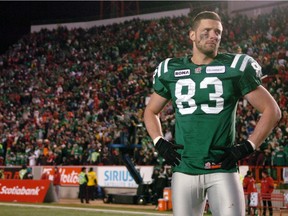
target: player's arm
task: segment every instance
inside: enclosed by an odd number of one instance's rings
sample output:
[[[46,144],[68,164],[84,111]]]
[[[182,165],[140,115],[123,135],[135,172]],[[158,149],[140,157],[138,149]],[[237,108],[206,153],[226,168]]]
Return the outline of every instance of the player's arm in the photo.
[[[161,96],[156,93],[153,93],[147,106],[144,113],[144,122],[147,130],[150,136],[153,140],[155,147],[160,155],[164,158],[168,165],[170,165],[174,166],[179,165],[181,159],[181,155],[177,152],[177,149],[183,149],[183,145],[176,145],[168,141],[163,138],[162,129],[160,120],[159,115],[160,112],[163,108],[168,102],[169,100]]]
[[[249,140],[253,143],[254,143],[256,148],[259,147],[277,124],[279,121],[281,117],[281,112],[279,106],[269,92],[262,86],[258,86],[255,90],[251,92],[244,96],[248,101],[256,110],[262,114],[253,132],[249,137]]]
[[[253,132],[246,141],[243,142],[225,150],[225,152],[220,159],[219,162],[222,162],[221,168],[229,170],[234,166],[236,162],[252,154],[255,149],[260,146],[273,129],[277,124],[281,117],[281,112],[276,102],[270,94],[264,87],[260,85],[254,90],[248,93],[244,96],[248,101],[256,110],[262,114]]]
[[[159,117],[159,113],[168,102],[168,99],[165,98],[161,96],[156,93],[153,93],[145,109],[144,116],[144,122],[147,130],[149,134],[153,141],[156,137],[163,136],[162,131],[162,129]]]
[[[270,94],[264,87],[260,85],[261,83],[260,79],[262,74],[261,67],[255,60],[250,57],[246,55],[242,60],[239,60],[238,64],[239,70],[243,72],[243,75],[239,81],[239,89],[241,89],[241,93],[256,110],[262,114],[253,132],[248,139],[238,144],[224,150],[225,152],[220,159],[219,162],[221,162],[221,168],[229,170],[235,166],[236,162],[252,154],[256,148],[260,146],[270,133],[277,124],[281,117],[281,113],[279,108],[276,102]]]

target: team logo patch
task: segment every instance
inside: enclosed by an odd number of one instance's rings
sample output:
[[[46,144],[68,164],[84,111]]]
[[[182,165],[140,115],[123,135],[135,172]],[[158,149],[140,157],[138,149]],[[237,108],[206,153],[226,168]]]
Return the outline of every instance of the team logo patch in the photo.
[[[174,76],[177,77],[181,77],[190,75],[190,69],[186,69],[182,70],[177,70],[174,72]]]
[[[213,162],[205,162],[204,167],[206,169],[217,169],[221,168],[221,164],[216,164]]]
[[[197,74],[201,73],[202,69],[203,68],[199,67],[195,69],[195,73]]]
[[[206,73],[225,73],[225,66],[209,66],[207,67],[206,68]]]

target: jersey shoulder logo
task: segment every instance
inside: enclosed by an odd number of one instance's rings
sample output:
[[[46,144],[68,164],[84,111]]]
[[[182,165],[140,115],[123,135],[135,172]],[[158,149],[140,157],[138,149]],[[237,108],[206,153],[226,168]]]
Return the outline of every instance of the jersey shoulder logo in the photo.
[[[206,73],[210,74],[219,73],[225,73],[225,66],[207,66],[206,69]]]
[[[174,72],[174,76],[177,77],[189,76],[190,74],[190,69],[186,69],[182,70],[175,70]]]

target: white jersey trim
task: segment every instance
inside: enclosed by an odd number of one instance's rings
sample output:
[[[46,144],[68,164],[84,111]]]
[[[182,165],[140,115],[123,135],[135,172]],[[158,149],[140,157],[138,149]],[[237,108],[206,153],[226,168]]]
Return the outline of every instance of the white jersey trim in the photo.
[[[243,55],[241,54],[237,54],[234,58],[234,59],[231,65],[231,68],[235,68],[239,60],[239,58]]]
[[[164,73],[168,72],[168,63],[171,59],[172,58],[167,58],[164,63]]]
[[[253,59],[249,56],[245,56],[245,57],[241,65],[239,70],[243,72],[245,69],[249,60],[249,59]]]

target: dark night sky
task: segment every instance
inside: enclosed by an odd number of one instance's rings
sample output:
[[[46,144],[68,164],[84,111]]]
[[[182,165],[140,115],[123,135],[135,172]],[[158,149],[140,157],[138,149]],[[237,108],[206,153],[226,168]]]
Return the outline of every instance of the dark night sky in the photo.
[[[1,27],[0,36],[0,49],[1,53],[8,49],[9,45],[15,43],[21,36],[30,32],[30,28],[31,22],[35,22],[45,20],[53,20],[57,19],[63,20],[71,18],[82,17],[90,17],[99,14],[99,2],[95,1],[91,2],[69,2],[43,1],[39,2],[28,1],[30,2],[20,1],[10,2],[0,2],[0,29]]]
[[[99,17],[100,13],[100,1],[0,1],[0,54],[4,53],[8,48],[11,45],[15,43],[24,35],[30,33],[30,26],[32,22],[37,22],[45,20],[65,20],[75,18]],[[178,7],[180,2],[172,1],[168,3],[164,1],[159,2],[145,1],[139,1],[140,13],[143,13],[152,7],[154,10],[164,5],[174,6],[174,8]],[[105,16],[109,15],[111,3],[110,1],[103,1],[103,11]],[[125,5],[129,8],[135,8],[135,2],[130,3],[125,1]]]

